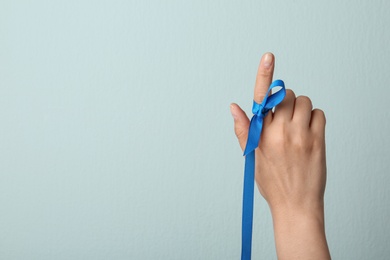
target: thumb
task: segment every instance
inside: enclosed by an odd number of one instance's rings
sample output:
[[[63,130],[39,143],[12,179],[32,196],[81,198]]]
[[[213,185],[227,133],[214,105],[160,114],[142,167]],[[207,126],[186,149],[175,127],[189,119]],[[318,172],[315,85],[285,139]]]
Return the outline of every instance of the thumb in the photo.
[[[234,130],[241,148],[244,151],[246,144],[248,136],[249,127],[250,121],[245,113],[237,104],[233,103],[230,106],[231,113],[234,120]]]

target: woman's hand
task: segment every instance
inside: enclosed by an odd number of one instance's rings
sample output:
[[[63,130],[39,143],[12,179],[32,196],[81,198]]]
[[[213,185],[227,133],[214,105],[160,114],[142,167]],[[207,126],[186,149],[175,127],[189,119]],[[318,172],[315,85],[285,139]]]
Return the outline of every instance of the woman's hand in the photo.
[[[304,96],[296,97],[293,91],[288,89],[284,100],[276,107],[274,112],[270,111],[264,119],[263,130],[258,149],[255,150],[255,174],[256,182],[260,192],[268,203],[273,217],[277,254],[279,259],[330,259],[329,252],[326,241],[324,227],[324,205],[323,200],[326,181],[325,136],[325,115],[320,109],[313,109],[310,99]],[[274,56],[270,53],[266,53],[261,60],[257,74],[254,95],[254,99],[257,103],[261,103],[272,81],[274,66]],[[247,140],[250,121],[241,108],[235,104],[231,104],[231,110],[234,120],[235,132],[241,147],[244,151]]]

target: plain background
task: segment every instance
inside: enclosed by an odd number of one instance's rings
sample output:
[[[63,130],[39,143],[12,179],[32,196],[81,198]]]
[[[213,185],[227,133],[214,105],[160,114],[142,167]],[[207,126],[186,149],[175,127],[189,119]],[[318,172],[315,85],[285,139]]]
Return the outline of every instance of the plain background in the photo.
[[[235,137],[229,108],[230,102],[237,102],[250,114],[256,70],[262,53],[270,51],[276,55],[275,78],[281,78],[297,95],[311,96],[314,106],[324,109],[327,117],[327,148],[328,178],[326,194],[326,232],[333,259],[388,259],[390,254],[390,206],[389,109],[390,1],[308,1],[79,1],[22,1],[0,0],[0,259],[239,259],[240,253],[242,177],[244,159]],[[266,202],[256,194],[253,259],[275,259],[272,222]]]

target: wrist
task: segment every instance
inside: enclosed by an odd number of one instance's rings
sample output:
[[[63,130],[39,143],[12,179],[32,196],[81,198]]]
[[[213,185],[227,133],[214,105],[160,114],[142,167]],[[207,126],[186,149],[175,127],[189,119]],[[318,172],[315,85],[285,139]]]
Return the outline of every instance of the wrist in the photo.
[[[324,207],[323,202],[314,203],[305,205],[298,205],[288,204],[273,206],[270,207],[273,220],[274,224],[285,223],[285,224],[290,223],[294,223],[296,224],[300,222],[306,222],[315,223],[319,224],[323,226],[324,224]]]
[[[282,260],[283,259],[330,259],[329,251],[326,240],[324,222],[324,213],[323,206],[313,207],[291,207],[275,207],[271,209],[273,220],[276,246],[278,254],[278,259]]]

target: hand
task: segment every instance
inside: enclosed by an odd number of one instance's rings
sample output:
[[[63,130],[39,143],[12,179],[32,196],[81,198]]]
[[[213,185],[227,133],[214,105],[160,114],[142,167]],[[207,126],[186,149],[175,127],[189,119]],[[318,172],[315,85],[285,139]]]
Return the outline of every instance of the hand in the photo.
[[[324,229],[324,205],[323,201],[326,179],[325,140],[325,115],[320,109],[313,109],[310,99],[304,96],[295,97],[293,90],[287,89],[285,99],[275,108],[275,112],[270,111],[264,119],[262,134],[258,149],[255,150],[255,176],[258,189],[269,205],[273,218],[278,259],[330,259],[329,252],[327,247]],[[265,53],[260,63],[255,84],[254,99],[257,103],[261,103],[272,81],[274,66],[274,56],[270,53]],[[234,120],[235,133],[242,149],[245,149],[250,121],[241,108],[235,104],[231,104],[231,110]]]

